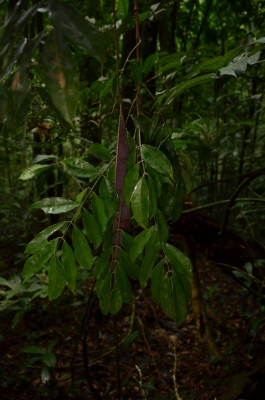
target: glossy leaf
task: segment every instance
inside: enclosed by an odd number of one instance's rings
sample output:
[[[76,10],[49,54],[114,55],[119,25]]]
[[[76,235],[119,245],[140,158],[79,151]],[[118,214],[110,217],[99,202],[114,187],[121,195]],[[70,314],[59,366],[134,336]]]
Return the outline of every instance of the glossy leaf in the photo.
[[[94,193],[92,200],[92,206],[93,214],[97,221],[100,223],[101,229],[104,233],[105,229],[106,231],[108,219],[106,215],[105,210],[104,204],[101,198],[95,194]]]
[[[187,257],[179,250],[170,244],[166,242],[164,249],[168,258],[170,261],[176,273],[180,272],[181,273],[189,277],[191,275],[192,269],[192,265],[188,257]]]
[[[75,176],[82,178],[89,178],[94,176],[98,174],[97,170],[94,166],[80,158],[69,158],[64,160],[64,162],[67,166],[69,172]]]
[[[147,284],[148,279],[156,259],[157,258],[155,249],[153,248],[151,248],[145,255],[142,261],[139,274],[139,281],[142,288],[144,288]]]
[[[96,143],[92,145],[87,149],[86,154],[91,154],[98,158],[102,160],[109,161],[111,158],[111,156],[108,149],[104,146],[102,144]]]
[[[48,290],[48,294],[49,300],[53,300],[59,297],[63,291],[66,284],[65,273],[65,271],[61,264],[56,255],[54,255],[50,264],[48,278],[49,276]]]
[[[112,247],[109,247],[109,248],[102,252],[97,260],[94,270],[94,276],[98,279],[104,278],[104,275],[108,275],[106,273],[106,266],[108,266],[108,274],[109,272],[109,266],[108,262],[113,250],[112,251]]]
[[[81,230],[74,226],[73,228],[72,237],[74,249],[75,256],[81,266],[86,269],[91,269],[91,268],[93,264],[93,258],[90,247],[84,235],[81,231]]]
[[[169,160],[164,154],[163,152],[156,148],[149,145],[142,145],[140,149],[141,151],[141,155],[144,161],[154,169],[159,172],[169,177],[174,180],[172,166]]]
[[[94,246],[95,250],[99,247],[102,242],[101,228],[99,223],[98,222],[92,214],[86,210],[84,210],[83,213],[83,222],[86,233],[90,241]]]
[[[172,290],[172,283],[171,278],[169,273],[167,273],[164,277],[162,282],[161,299],[161,305],[164,312],[168,317],[174,320],[176,319],[176,317],[174,305],[174,300]]]
[[[153,229],[152,227],[148,229],[143,231],[136,236],[131,243],[130,248],[130,257],[133,263],[136,260],[139,255],[143,252],[144,248],[144,247],[150,238],[152,234]]]
[[[61,231],[64,233],[67,227],[68,223],[64,221],[53,225],[45,229],[36,235],[32,241],[28,244],[24,252],[26,254],[35,253],[35,249],[42,243],[51,235],[57,231]]]
[[[115,282],[111,293],[110,302],[110,310],[111,314],[115,314],[121,309],[123,301],[117,282]]]
[[[132,297],[132,290],[130,282],[127,274],[121,265],[118,263],[115,270],[115,279],[122,298],[122,299],[125,303],[129,303],[131,301]]]
[[[77,65],[68,46],[59,32],[53,29],[49,34],[45,41],[43,52],[42,62],[44,67],[45,81],[46,86],[49,92],[54,105],[62,115],[67,122],[71,124],[74,117],[79,95],[79,77]]]
[[[46,213],[51,214],[57,214],[66,212],[72,210],[77,207],[78,207],[78,203],[68,199],[57,197],[51,198],[53,197],[49,198],[46,198],[36,202],[31,205],[29,209],[33,209],[40,208]]]
[[[101,183],[100,188],[100,194],[102,201],[103,199],[105,211],[108,218],[108,219],[112,217],[113,215],[117,213],[119,205],[119,200],[117,192],[114,186],[108,179],[104,178]]]
[[[174,302],[175,316],[175,320],[178,326],[179,326],[185,321],[187,314],[187,302],[185,293],[177,275],[173,272],[172,277],[173,294]]]
[[[151,291],[152,297],[154,301],[156,304],[160,304],[161,300],[161,296],[162,286],[164,275],[164,268],[163,263],[164,265],[164,260],[161,260],[155,267],[152,272],[151,279]]]
[[[149,216],[149,198],[148,187],[146,181],[144,177],[142,177],[138,182],[133,192],[131,199],[131,204],[134,218],[139,225],[145,229],[147,228]]]
[[[71,41],[97,59],[102,63],[105,63],[106,52],[103,34],[90,22],[81,15],[77,10],[67,3],[55,2],[51,2],[49,6],[49,16],[55,28],[60,30],[65,37]]]
[[[132,194],[139,179],[139,164],[137,164],[133,167],[132,167],[126,175],[126,176],[124,180],[124,184],[122,193],[124,201],[128,208],[129,206],[130,208],[130,202]]]
[[[40,271],[46,262],[52,257],[56,250],[58,242],[58,238],[57,238],[46,244],[46,246],[41,250],[37,252],[27,260],[24,266],[22,273],[22,277],[27,279],[29,278]]]
[[[157,210],[156,217],[157,217],[157,221],[159,234],[160,242],[163,244],[167,242],[169,233],[168,228],[168,226],[161,211],[159,210]]]
[[[76,261],[74,253],[71,247],[65,242],[63,243],[62,254],[62,265],[64,268],[66,281],[68,286],[71,291],[74,291],[76,286],[76,279],[78,271],[76,263]]]
[[[132,279],[137,280],[139,279],[139,276],[140,264],[139,264],[132,262],[131,258],[128,252],[124,251],[123,249],[119,249],[119,253],[118,256],[120,264],[124,270],[125,270],[127,275]]]
[[[149,194],[150,206],[150,218],[151,218],[156,214],[157,208],[158,195],[157,193],[156,184],[149,174],[148,179]]]
[[[19,177],[19,179],[23,180],[27,180],[32,178],[38,175],[39,173],[44,171],[51,167],[51,165],[32,165],[24,170]]]

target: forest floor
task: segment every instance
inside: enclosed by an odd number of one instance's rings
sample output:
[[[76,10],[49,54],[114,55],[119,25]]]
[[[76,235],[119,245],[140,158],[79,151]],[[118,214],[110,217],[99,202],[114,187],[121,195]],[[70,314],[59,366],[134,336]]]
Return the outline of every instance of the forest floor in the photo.
[[[215,400],[261,400],[265,398],[265,320],[259,300],[236,282],[212,261],[218,262],[218,243],[205,243],[209,240],[200,231],[204,241],[198,242],[196,248],[196,259],[203,297],[208,312],[209,320],[220,355],[212,355],[206,340],[199,341],[195,326],[195,320],[191,307],[185,323],[179,328],[163,314],[162,310],[152,302],[149,291],[143,292],[135,285],[135,301],[133,305],[125,305],[115,317],[102,315],[96,300],[92,308],[86,337],[88,373],[85,374],[83,364],[84,341],[79,339],[82,322],[86,311],[92,280],[84,281],[75,295],[67,291],[59,300],[51,303],[46,299],[36,298],[32,304],[32,310],[24,316],[12,331],[11,325],[14,314],[5,314],[0,317],[1,330],[0,341],[0,399],[36,400],[41,399],[119,399],[127,400],[150,399]],[[37,346],[46,349],[56,338],[57,342],[52,351],[56,358],[55,368],[50,368],[50,379],[43,383],[49,371],[43,369],[43,361],[32,359],[42,355],[20,352],[24,346]],[[247,259],[241,241],[230,237],[231,255],[230,264],[242,268]],[[173,232],[173,239],[181,239],[183,232]],[[179,399],[174,388],[174,380],[178,383]],[[91,392],[92,383],[95,393]],[[217,260],[212,259],[217,253]]]

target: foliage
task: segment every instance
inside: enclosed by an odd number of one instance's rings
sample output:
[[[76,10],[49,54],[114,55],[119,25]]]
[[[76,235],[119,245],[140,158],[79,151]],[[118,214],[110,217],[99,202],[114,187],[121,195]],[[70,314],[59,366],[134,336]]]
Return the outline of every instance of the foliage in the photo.
[[[96,291],[102,314],[116,314],[124,303],[132,303],[134,281],[138,281],[141,291],[150,286],[153,301],[180,326],[185,320],[191,295],[189,281],[192,277],[192,265],[186,255],[171,242],[169,235],[171,224],[177,222],[182,215],[185,199],[196,205],[219,202],[232,198],[235,187],[228,180],[241,179],[243,175],[263,168],[263,100],[264,68],[262,59],[265,41],[261,35],[263,24],[255,2],[244,2],[236,27],[231,20],[226,26],[227,6],[234,15],[238,13],[239,3],[194,2],[139,2],[139,21],[143,38],[141,60],[132,47],[126,49],[126,38],[132,30],[131,1],[116,1],[116,24],[109,2],[103,1],[98,5],[54,1],[40,2],[11,2],[3,8],[0,35],[0,114],[3,163],[5,176],[0,178],[4,187],[1,212],[10,226],[15,220],[24,236],[22,246],[29,241],[24,254],[18,252],[17,262],[25,262],[22,272],[18,270],[11,279],[1,278],[0,285],[4,287],[2,309],[17,309],[13,329],[23,314],[30,309],[30,301],[38,296],[48,296],[49,300],[56,300],[66,288],[75,293],[78,280],[84,270],[96,279]],[[249,227],[248,234],[260,239],[265,228],[258,223],[264,216],[264,202],[253,208],[253,198],[264,200],[263,173],[243,191],[246,200],[233,202],[236,209],[234,227],[241,222]],[[146,49],[145,29],[156,26],[159,42],[150,55]],[[247,287],[253,283],[252,278],[243,274]],[[227,187],[209,184],[217,181],[228,182]],[[217,288],[209,288],[205,298],[212,296]],[[248,29],[247,13],[252,9],[252,19]],[[172,32],[167,31],[165,21],[170,18]],[[42,220],[41,229],[37,227],[33,218]],[[173,21],[178,10],[178,25]]]

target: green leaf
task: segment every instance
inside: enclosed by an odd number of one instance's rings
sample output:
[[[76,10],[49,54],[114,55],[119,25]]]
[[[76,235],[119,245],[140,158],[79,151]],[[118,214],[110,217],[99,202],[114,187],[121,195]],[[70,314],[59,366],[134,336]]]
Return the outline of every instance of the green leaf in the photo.
[[[67,212],[74,209],[74,208],[78,207],[78,203],[68,199],[57,197],[51,198],[53,197],[49,198],[46,198],[36,202],[32,204],[29,208],[29,209],[33,209],[40,208],[46,213],[51,214],[57,214]]]
[[[74,249],[75,256],[81,266],[86,269],[91,269],[91,268],[93,264],[93,258],[90,247],[83,233],[75,226],[73,228],[72,237]]]
[[[63,243],[62,254],[62,264],[64,268],[66,281],[68,286],[71,291],[74,291],[76,286],[76,279],[78,271],[75,258],[74,253],[71,247],[65,242]]]
[[[85,201],[86,196],[89,188],[86,188],[77,195],[75,200],[76,200],[77,203],[80,204],[84,201]]]
[[[97,175],[98,173],[97,169],[94,166],[80,158],[68,158],[63,161],[67,166],[69,172],[75,176],[82,178],[89,178]]]
[[[48,277],[49,277],[48,288],[48,294],[49,300],[54,300],[60,296],[64,289],[66,283],[65,276],[65,271],[56,255],[54,255],[50,264],[49,272]]]
[[[180,172],[179,162],[178,157],[175,151],[174,144],[171,138],[169,136],[160,144],[159,149],[159,150],[163,152],[166,157],[168,158],[171,163],[173,169],[174,177],[176,182],[178,181],[178,177]]]
[[[122,297],[120,291],[118,287],[117,282],[115,282],[111,293],[110,304],[110,311],[112,315],[116,314],[121,308],[123,303]]]
[[[157,217],[157,221],[159,234],[160,242],[163,244],[167,242],[169,233],[168,228],[168,226],[161,211],[159,210],[157,210],[156,217]]]
[[[169,177],[173,180],[174,180],[172,166],[169,160],[164,154],[163,152],[156,148],[149,145],[142,145],[140,149],[141,151],[141,155],[143,159],[148,165],[157,171]]]
[[[158,54],[151,54],[151,55],[147,57],[144,63],[143,70],[144,74],[147,75],[151,70],[156,62],[158,58]]]
[[[152,297],[155,303],[158,304],[161,302],[161,298],[162,284],[164,276],[164,270],[163,263],[164,265],[164,260],[161,260],[155,267],[152,272],[151,279],[151,289]]]
[[[139,276],[140,264],[133,263],[128,252],[124,251],[123,249],[119,249],[119,254],[118,256],[120,264],[127,274],[131,279],[138,280],[139,278]]]
[[[45,354],[46,352],[47,351],[43,348],[42,348],[35,346],[27,346],[22,348],[21,347],[20,352],[24,353],[37,354]]]
[[[95,277],[98,279],[102,278],[102,276],[105,276],[106,269],[107,265],[109,269],[109,265],[108,262],[113,250],[112,251],[112,247],[110,247],[101,253],[96,263],[95,267],[93,271]]]
[[[161,305],[164,312],[168,317],[174,320],[175,320],[176,316],[175,314],[174,301],[172,290],[172,283],[171,278],[169,273],[167,273],[164,277],[162,282],[161,299]]]
[[[110,229],[106,229],[102,234],[102,236],[103,248],[106,249],[112,246],[114,238],[114,231],[111,226],[111,228]]]
[[[129,0],[118,0],[118,10],[119,14],[124,17],[124,16],[128,14],[129,8]]]
[[[51,168],[52,165],[32,165],[24,170],[19,177],[19,179],[23,180],[27,180],[32,178],[33,177],[34,177],[45,170],[49,168]]]
[[[189,279],[184,276],[183,274],[179,273],[180,274],[176,274],[178,279],[180,282],[184,292],[185,292],[185,294],[188,299],[191,299],[191,288]],[[173,273],[174,276],[175,272],[175,270]]]
[[[91,154],[96,157],[100,159],[105,161],[109,161],[111,158],[111,156],[108,149],[104,146],[101,144],[96,143],[92,145],[87,149],[86,154]]]
[[[100,225],[93,215],[94,214],[92,214],[86,210],[84,210],[83,213],[83,222],[86,233],[90,241],[94,246],[95,250],[99,247],[102,242],[101,229]]]
[[[106,51],[103,34],[90,22],[86,19],[75,9],[69,3],[55,2],[51,2],[49,5],[49,16],[55,28],[59,29],[65,37],[87,52],[93,57],[99,60],[99,62],[104,63],[106,58]]]
[[[149,194],[150,206],[150,218],[151,218],[156,214],[158,197],[155,180],[152,179],[150,175],[149,174],[148,179]]]
[[[130,65],[133,75],[136,87],[138,87],[142,82],[142,75],[140,67],[139,67],[137,62],[135,59],[130,61]]]
[[[168,96],[166,102],[165,101],[165,106],[170,104],[174,99],[186,90],[194,86],[207,82],[212,81],[214,77],[214,73],[210,73],[202,76],[198,76],[187,81],[181,83],[175,87],[170,90],[170,96]],[[162,95],[159,100],[161,100],[164,96]]]
[[[148,187],[146,181],[144,177],[142,177],[138,182],[133,192],[131,199],[131,204],[134,218],[139,225],[145,229],[147,228],[149,217],[149,196]]]
[[[128,208],[130,207],[130,202],[132,194],[139,179],[139,164],[136,164],[135,166],[131,168],[129,172],[127,173],[125,178],[124,180],[124,184],[122,193],[123,197],[125,203]]]
[[[56,363],[56,358],[54,354],[55,353],[47,353],[43,355],[42,360],[44,363],[46,365],[51,368],[54,368]]]
[[[59,158],[56,156],[51,154],[51,155],[42,154],[38,154],[33,160],[32,163],[35,164],[39,163],[45,160],[45,161],[50,160],[56,160]]]
[[[177,273],[179,272],[189,277],[191,276],[192,269],[192,265],[188,257],[186,257],[183,253],[173,246],[167,243],[166,242],[164,249],[169,260],[172,265],[175,272]]]
[[[131,301],[132,297],[132,291],[130,282],[127,274],[123,268],[120,264],[117,264],[115,271],[115,279],[122,298],[122,299],[125,303],[129,303]]]
[[[27,279],[29,278],[41,270],[44,265],[52,256],[55,252],[57,247],[58,242],[58,238],[57,238],[46,244],[46,246],[41,250],[37,252],[27,260],[24,266],[22,273],[22,277]]]
[[[68,46],[59,32],[53,29],[46,38],[43,50],[42,62],[44,67],[45,83],[54,105],[69,124],[72,124],[79,97],[79,75],[77,65]]]
[[[97,290],[97,294],[99,298],[99,305],[102,312],[105,316],[110,310],[111,291],[110,293],[111,285],[111,274],[109,273],[107,277],[104,280],[102,285],[101,286],[100,290],[100,294],[98,294],[98,288]],[[99,280],[97,283],[97,287],[100,282]]]
[[[132,242],[133,239],[131,235],[130,235],[124,231],[122,231],[122,244],[125,250],[125,251],[129,252],[130,246]]]
[[[178,326],[179,326],[185,321],[187,314],[187,303],[186,296],[181,283],[179,280],[177,275],[173,272],[172,276],[173,296],[174,300],[175,320]]]
[[[139,274],[139,281],[142,288],[143,288],[147,285],[147,281],[148,279],[156,259],[157,258],[155,249],[153,248],[151,248],[145,255],[142,261]]]
[[[104,178],[101,183],[100,188],[100,194],[102,201],[103,199],[105,211],[108,218],[109,219],[110,218],[117,213],[119,205],[119,200],[117,192],[114,186],[108,179]]]
[[[101,228],[104,233],[105,229],[106,231],[108,219],[105,212],[105,208],[102,199],[95,194],[93,194],[92,202],[92,206],[93,214],[96,219],[100,224]]]
[[[130,251],[129,251],[132,262],[134,262],[141,253],[143,252],[144,248],[144,247],[150,238],[152,234],[153,230],[153,227],[150,227],[150,228],[144,231],[143,231],[136,236],[131,243],[130,247]]]
[[[26,254],[35,253],[36,250],[41,243],[46,243],[46,239],[56,231],[60,231],[64,233],[67,227],[68,223],[64,221],[53,225],[45,229],[36,235],[33,240],[31,240],[29,244],[27,246],[24,252]]]

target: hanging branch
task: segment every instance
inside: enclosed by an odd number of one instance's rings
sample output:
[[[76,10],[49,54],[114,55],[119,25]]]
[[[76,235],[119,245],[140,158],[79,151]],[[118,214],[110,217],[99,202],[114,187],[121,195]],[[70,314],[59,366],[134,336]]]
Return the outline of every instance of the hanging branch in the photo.
[[[136,29],[136,59],[139,66],[140,64],[140,41],[141,43],[140,36],[140,28],[139,17],[138,0],[134,0],[134,10]],[[141,83],[140,83],[137,88],[136,92],[135,103],[136,103],[137,115],[138,116],[140,115],[139,98],[140,91],[141,87]]]
[[[123,230],[130,231],[130,211],[124,203],[122,193],[125,178],[126,174],[126,165],[129,155],[129,151],[127,138],[126,127],[124,122],[122,106],[122,98],[120,90],[119,81],[119,66],[118,59],[119,61],[118,39],[116,25],[116,21],[115,0],[112,0],[112,4],[114,25],[114,31],[115,53],[116,63],[117,85],[117,93],[119,100],[120,107],[119,110],[119,126],[118,130],[117,151],[115,171],[115,188],[118,194],[119,198],[119,207],[114,223],[115,236],[114,239],[114,248],[113,261],[117,262],[118,258],[118,251],[122,244],[122,240],[121,231]]]

